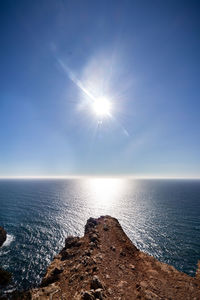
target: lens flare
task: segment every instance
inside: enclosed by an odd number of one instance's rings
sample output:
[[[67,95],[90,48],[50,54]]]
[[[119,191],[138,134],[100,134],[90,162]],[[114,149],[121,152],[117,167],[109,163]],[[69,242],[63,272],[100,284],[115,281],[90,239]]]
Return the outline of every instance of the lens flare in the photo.
[[[111,114],[111,103],[107,98],[103,97],[102,98],[98,98],[93,101],[92,104],[92,109],[94,113],[98,116],[104,117],[105,116],[110,116]]]

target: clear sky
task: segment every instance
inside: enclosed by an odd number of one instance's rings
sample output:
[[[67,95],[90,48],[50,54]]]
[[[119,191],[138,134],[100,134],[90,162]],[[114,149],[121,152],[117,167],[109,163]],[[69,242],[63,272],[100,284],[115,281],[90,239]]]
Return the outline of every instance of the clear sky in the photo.
[[[121,1],[75,0],[71,1],[51,0],[20,1],[0,0],[0,176],[101,175],[114,175],[200,177],[200,1],[139,0]],[[93,105],[94,100],[104,100],[111,105],[104,115],[96,114]]]

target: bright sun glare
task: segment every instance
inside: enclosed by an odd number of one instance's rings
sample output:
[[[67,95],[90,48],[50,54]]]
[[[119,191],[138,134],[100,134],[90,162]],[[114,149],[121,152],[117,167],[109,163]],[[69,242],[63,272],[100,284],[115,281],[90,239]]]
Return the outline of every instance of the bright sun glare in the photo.
[[[105,116],[110,116],[111,110],[111,105],[110,101],[106,98],[102,97],[103,98],[98,98],[94,100],[92,104],[92,108],[95,114],[98,116],[104,117]]]

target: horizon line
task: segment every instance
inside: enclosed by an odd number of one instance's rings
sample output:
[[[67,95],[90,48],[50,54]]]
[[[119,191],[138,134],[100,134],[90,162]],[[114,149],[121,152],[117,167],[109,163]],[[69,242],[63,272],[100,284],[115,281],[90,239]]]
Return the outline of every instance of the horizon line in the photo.
[[[0,180],[5,179],[23,179],[27,180],[32,179],[74,179],[95,178],[114,178],[141,179],[181,179],[200,180],[200,175],[199,177],[195,176],[187,176],[189,177],[183,176],[162,176],[156,175],[158,176],[152,175],[153,176],[137,175],[129,175],[131,174],[124,175],[126,174],[116,175],[111,174],[103,175],[94,175],[90,174],[90,175],[45,175],[26,175],[6,176],[0,176]]]

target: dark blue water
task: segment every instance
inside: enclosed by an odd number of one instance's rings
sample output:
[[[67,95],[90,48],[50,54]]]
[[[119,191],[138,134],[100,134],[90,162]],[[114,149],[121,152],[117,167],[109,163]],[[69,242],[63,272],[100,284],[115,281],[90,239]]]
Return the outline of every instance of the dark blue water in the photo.
[[[118,218],[125,231],[137,247],[162,261],[173,265],[178,269],[191,275],[195,274],[197,262],[200,256],[200,181],[196,180],[141,180],[119,179],[72,179],[70,180],[0,180],[0,225],[4,226],[8,233],[8,240],[0,250],[0,266],[13,273],[13,283],[11,287],[26,288],[39,283],[46,268],[54,256],[64,246],[64,240],[67,235],[83,235],[85,222],[90,216],[95,217],[107,214]]]

